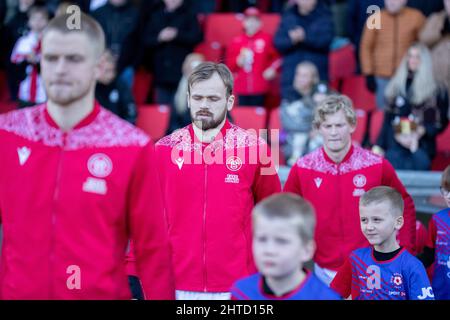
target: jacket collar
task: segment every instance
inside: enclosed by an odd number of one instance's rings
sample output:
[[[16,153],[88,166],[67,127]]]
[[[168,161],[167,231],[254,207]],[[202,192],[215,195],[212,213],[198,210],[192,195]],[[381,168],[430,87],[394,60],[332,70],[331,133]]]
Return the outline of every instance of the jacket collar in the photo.
[[[350,148],[346,155],[345,155],[343,159],[339,164],[340,164],[344,163],[349,160],[354,151],[354,147],[352,143],[350,147]],[[324,158],[327,162],[329,162],[333,164],[337,164],[339,163],[337,163],[329,157],[324,148],[325,147],[322,147],[322,151]]]
[[[84,118],[74,126],[71,130],[73,130],[81,128],[86,126],[93,122],[101,110],[100,104],[96,101],[95,100],[93,110]],[[47,105],[48,104],[45,104],[44,113],[45,118],[47,122],[50,126],[55,128],[60,129],[56,122],[53,119],[48,112]]]
[[[231,128],[231,125],[228,119],[226,119],[224,124],[220,131],[220,133],[216,135],[214,141],[223,140],[227,132],[227,130]],[[201,143],[196,136],[193,128],[194,124],[192,123],[191,123],[188,128],[190,134],[191,140],[194,143]],[[207,143],[203,143],[201,144],[207,145]]]

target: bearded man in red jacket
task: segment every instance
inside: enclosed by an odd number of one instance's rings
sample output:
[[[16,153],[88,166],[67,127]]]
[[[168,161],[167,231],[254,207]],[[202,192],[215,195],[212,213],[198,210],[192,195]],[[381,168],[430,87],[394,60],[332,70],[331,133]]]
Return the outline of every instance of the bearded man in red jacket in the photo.
[[[280,183],[276,170],[276,164],[272,160],[266,142],[254,132],[244,130],[230,123],[227,119],[227,112],[231,110],[234,102],[232,73],[225,65],[205,62],[195,68],[188,80],[187,98],[193,123],[159,140],[155,147],[158,160],[158,167],[165,199],[166,215],[168,220],[169,234],[173,255],[177,299],[230,299],[229,290],[233,282],[256,271],[252,256],[251,211],[256,202],[281,190]]]

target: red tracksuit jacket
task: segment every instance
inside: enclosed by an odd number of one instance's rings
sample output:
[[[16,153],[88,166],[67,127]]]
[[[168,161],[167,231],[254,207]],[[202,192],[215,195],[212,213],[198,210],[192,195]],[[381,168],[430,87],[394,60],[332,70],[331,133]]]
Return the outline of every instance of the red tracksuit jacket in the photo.
[[[263,78],[263,72],[271,66],[276,69],[280,68],[281,61],[276,50],[273,45],[271,35],[261,31],[250,37],[244,34],[234,38],[227,50],[227,64],[234,75],[235,80],[234,85],[234,92],[239,95],[259,95],[267,93],[270,82]],[[247,48],[252,53],[247,63],[242,67],[238,66],[236,60],[243,48]]]
[[[163,191],[169,228],[169,235],[172,247],[176,289],[180,290],[210,292],[228,292],[233,282],[242,277],[254,273],[256,269],[252,258],[251,235],[251,212],[255,203],[272,194],[279,192],[281,188],[279,179],[273,167],[268,176],[264,169],[270,167],[266,144],[264,140],[226,121],[220,133],[211,144],[203,144],[197,140],[193,131],[192,124],[161,139],[155,146]]]
[[[149,137],[139,130],[97,105],[91,113],[67,134],[61,131],[49,115],[44,104],[0,116],[0,221],[3,226],[3,247],[0,265],[0,299],[127,299],[131,298],[125,270],[125,252],[130,236],[134,241],[138,273],[141,279],[146,297],[154,299],[174,299],[174,289],[166,225],[164,218],[161,192],[154,164],[154,148]]]
[[[404,225],[399,233],[400,244],[413,252],[415,244],[415,210],[413,201],[400,181],[390,163],[385,159],[357,146],[352,146],[348,153],[340,164],[336,164],[328,157],[323,148],[317,150],[299,159],[292,168],[284,187],[284,191],[299,194],[311,202],[315,208],[317,219],[315,238],[317,246],[314,261],[320,266],[337,271],[353,250],[370,245],[361,231],[359,213],[359,199],[362,194],[374,187],[382,185],[393,187],[401,193],[405,204],[404,215]]]

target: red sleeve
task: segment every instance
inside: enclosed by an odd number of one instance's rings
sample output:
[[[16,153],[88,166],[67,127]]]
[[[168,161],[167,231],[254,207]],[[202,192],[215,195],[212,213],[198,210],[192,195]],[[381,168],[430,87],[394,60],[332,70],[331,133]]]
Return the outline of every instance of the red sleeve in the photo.
[[[259,146],[259,169],[257,170],[255,180],[253,186],[253,191],[254,199],[255,203],[256,203],[269,196],[273,194],[281,192],[281,185],[279,177],[277,172],[278,164],[270,155],[270,150],[265,143]]]
[[[352,280],[352,270],[350,261],[349,257],[340,268],[336,275],[330,284],[330,287],[333,289],[338,293],[344,298],[348,298],[351,294]]]
[[[151,142],[141,151],[140,157],[137,161],[128,193],[129,200],[128,215],[131,239],[134,243],[134,251],[136,258],[136,270],[141,281],[144,293],[146,299],[156,299],[160,300],[175,299],[175,294],[174,279],[171,258],[171,252],[169,244],[167,226],[164,217],[164,213],[161,190],[158,176],[156,168],[156,163],[153,145]]]
[[[295,164],[291,169],[288,176],[287,180],[284,186],[284,192],[291,192],[300,195],[302,195],[302,193],[300,185],[300,179],[298,175],[298,169],[299,171],[297,164]]]
[[[387,160],[383,159],[382,176],[382,185],[389,186],[395,189],[401,193],[404,203],[404,224],[399,233],[399,239],[400,245],[407,248],[410,253],[415,254],[416,252],[415,248],[416,238],[416,215],[414,203],[412,198],[407,192],[401,181],[399,179],[393,167]]]
[[[425,246],[431,248],[435,248],[436,239],[437,229],[433,218],[432,217],[429,221],[428,228],[428,235],[427,240]]]

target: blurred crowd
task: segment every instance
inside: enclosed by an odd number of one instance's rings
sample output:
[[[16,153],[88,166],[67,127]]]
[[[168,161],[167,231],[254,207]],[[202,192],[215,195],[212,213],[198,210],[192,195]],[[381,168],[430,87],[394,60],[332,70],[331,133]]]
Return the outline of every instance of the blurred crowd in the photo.
[[[340,91],[340,86],[331,84],[329,60],[330,52],[346,45],[352,46],[356,68],[348,72],[364,76],[365,88],[376,96],[376,107],[384,113],[382,128],[375,144],[365,139],[363,145],[386,157],[396,169],[429,170],[436,153],[436,137],[446,129],[449,117],[450,65],[450,0],[263,0],[91,0],[68,1],[52,0],[0,0],[1,68],[5,74],[9,99],[22,108],[44,102],[47,98],[39,75],[40,35],[51,17],[66,12],[74,4],[94,17],[104,29],[108,49],[103,58],[104,62],[96,90],[96,98],[104,106],[131,123],[136,123],[137,109],[133,88],[138,71],[152,75],[151,85],[146,91],[145,103],[164,104],[171,106],[168,134],[190,122],[186,97],[187,79],[192,69],[202,61],[212,59],[200,49],[204,43],[205,18],[214,13],[237,13],[242,15],[242,29],[225,49],[219,60],[228,66],[235,76],[234,92],[237,97],[237,107],[252,106],[279,107],[282,132],[281,141],[286,164],[291,165],[301,156],[321,146],[322,142],[312,126],[312,116],[317,105],[327,96]],[[269,14],[280,16],[280,22],[273,34],[265,31],[262,17]],[[274,87],[277,94],[275,101],[267,102]],[[228,28],[219,24],[216,28]]]

